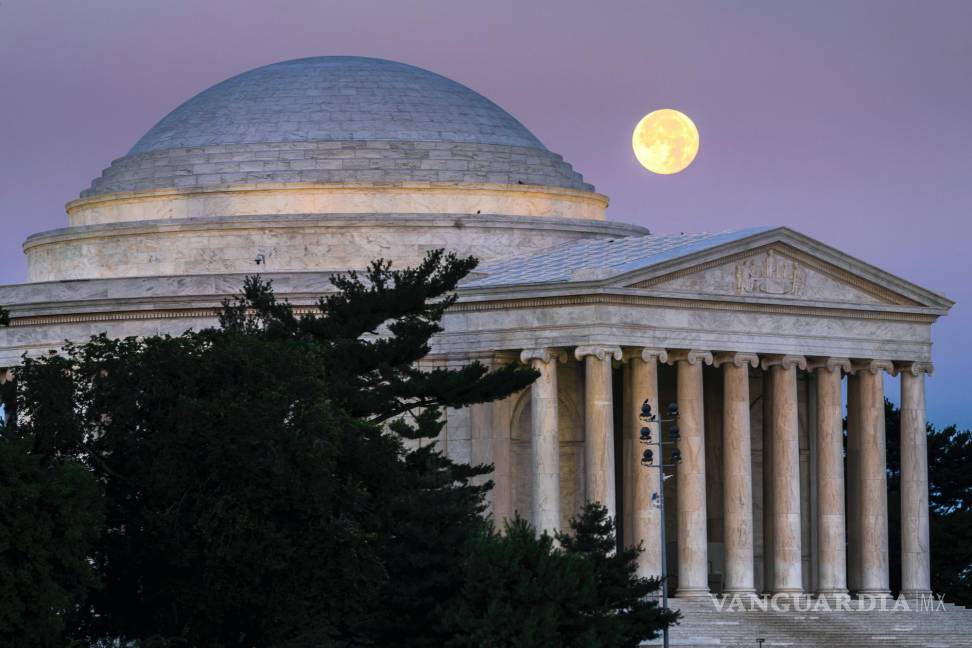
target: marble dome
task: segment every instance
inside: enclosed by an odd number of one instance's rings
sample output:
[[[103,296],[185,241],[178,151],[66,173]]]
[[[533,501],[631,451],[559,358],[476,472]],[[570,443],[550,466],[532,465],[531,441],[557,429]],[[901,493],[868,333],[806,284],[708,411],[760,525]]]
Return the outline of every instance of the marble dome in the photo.
[[[124,157],[112,163],[82,196],[172,187],[205,187],[213,185],[270,182],[437,181],[525,184],[593,190],[560,156],[552,153],[515,118],[488,99],[461,84],[418,67],[382,59],[341,56],[325,56],[284,61],[247,71],[204,90],[169,113],[143,136]]]
[[[173,110],[136,143],[129,155],[156,150],[222,144],[356,140],[443,141],[509,145],[546,149],[521,123],[485,97],[450,79],[414,66],[376,58],[327,56],[290,60],[253,69],[210,87]]]
[[[410,65],[374,58],[327,56],[284,61],[247,71],[202,91],[167,114],[121,158],[112,162],[81,196],[66,205],[69,227],[35,234],[24,243],[31,282],[138,277],[218,276],[248,272],[275,273],[331,272],[363,267],[379,256],[404,266],[419,263],[429,249],[445,248],[491,261],[519,256],[583,238],[610,238],[646,232],[642,227],[606,221],[607,199],[506,111],[473,90],[437,74]]]

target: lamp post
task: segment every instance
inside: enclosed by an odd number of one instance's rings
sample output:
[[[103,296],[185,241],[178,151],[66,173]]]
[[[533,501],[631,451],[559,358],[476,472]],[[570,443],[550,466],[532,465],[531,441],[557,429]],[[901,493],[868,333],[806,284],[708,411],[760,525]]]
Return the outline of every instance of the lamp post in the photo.
[[[646,469],[658,468],[660,472],[659,492],[652,494],[651,501],[659,510],[660,548],[662,591],[662,609],[668,609],[667,558],[664,499],[664,482],[669,475],[665,475],[665,468],[681,462],[680,450],[674,447],[670,457],[671,463],[666,466],[663,449],[667,445],[677,445],[680,435],[677,424],[678,408],[676,403],[670,403],[667,413],[669,418],[661,419],[652,410],[649,400],[646,399],[642,404],[640,418],[644,424],[639,431],[639,441],[647,446],[657,446],[658,460],[656,464],[653,449],[646,447],[643,452],[641,463]],[[663,441],[661,426],[665,423],[672,423],[668,431],[668,441]],[[663,629],[663,646],[669,648],[669,637],[668,624]],[[651,426],[658,425],[657,439],[653,440]]]

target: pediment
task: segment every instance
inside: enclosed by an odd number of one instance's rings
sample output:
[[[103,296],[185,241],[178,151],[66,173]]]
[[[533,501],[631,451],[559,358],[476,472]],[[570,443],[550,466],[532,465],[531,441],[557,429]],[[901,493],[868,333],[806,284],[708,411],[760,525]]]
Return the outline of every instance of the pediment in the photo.
[[[846,269],[782,242],[770,244],[673,270],[627,283],[626,287],[651,289],[666,292],[746,298],[777,299],[798,302],[827,302],[847,304],[921,306],[919,302],[874,281],[862,277]]]

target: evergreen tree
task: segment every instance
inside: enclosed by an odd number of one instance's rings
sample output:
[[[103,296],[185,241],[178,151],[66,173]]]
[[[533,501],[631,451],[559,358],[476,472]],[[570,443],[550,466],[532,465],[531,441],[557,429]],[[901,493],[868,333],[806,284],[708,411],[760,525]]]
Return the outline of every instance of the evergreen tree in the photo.
[[[461,586],[461,548],[481,529],[484,486],[469,481],[490,469],[454,464],[431,443],[441,430],[441,410],[503,397],[526,387],[537,376],[532,370],[513,366],[491,372],[478,363],[456,369],[420,367],[457,283],[475,262],[434,251],[417,268],[398,271],[378,261],[361,278],[353,273],[333,280],[338,292],[321,300],[317,312],[297,317],[290,305],[277,301],[270,284],[251,277],[237,300],[224,304],[220,327],[173,337],[113,340],[104,336],[25,363],[19,374],[18,410],[33,423],[33,443],[52,456],[84,462],[103,486],[107,529],[90,557],[104,587],[92,597],[85,632],[88,640],[121,638],[151,645],[241,646],[440,645],[443,637],[439,611]]]
[[[932,589],[936,592],[946,594],[949,601],[966,606],[972,605],[972,545],[967,541],[972,535],[972,476],[968,468],[972,463],[972,431],[959,431],[954,424],[939,430],[934,426],[927,424],[927,444],[929,475],[929,515]],[[900,410],[886,399],[885,406],[889,517],[889,551],[891,565],[900,565],[901,543],[900,495]],[[891,587],[894,592],[901,590],[900,569],[891,569]]]
[[[27,647],[60,647],[67,644],[66,635],[75,629],[89,593],[99,583],[87,558],[103,529],[103,508],[98,486],[92,474],[80,463],[62,456],[47,443],[39,443],[32,420],[18,425],[13,411],[16,400],[15,382],[5,381],[0,387],[3,392],[4,417],[0,423],[0,643],[6,646]]]
[[[571,532],[557,535],[556,541],[545,533],[539,536],[531,526],[519,518],[507,523],[502,534],[489,530],[478,536],[468,545],[463,589],[444,615],[454,637],[445,645],[458,648],[487,647],[546,647],[607,648],[637,646],[642,641],[655,638],[664,626],[677,621],[678,613],[660,608],[655,597],[660,587],[659,580],[639,578],[636,574],[636,560],[641,548],[629,548],[615,552],[614,524],[601,504],[588,504],[579,516],[571,521]]]

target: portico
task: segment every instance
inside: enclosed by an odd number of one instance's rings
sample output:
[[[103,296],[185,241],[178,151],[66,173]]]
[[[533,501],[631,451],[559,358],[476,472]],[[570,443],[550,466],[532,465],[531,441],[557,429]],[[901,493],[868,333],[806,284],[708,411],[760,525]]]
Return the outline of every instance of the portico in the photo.
[[[496,349],[521,340],[530,342],[495,357],[515,354],[539,370],[541,379],[512,405],[498,405],[510,420],[493,419],[493,448],[512,448],[511,454],[494,453],[490,459],[510,484],[499,484],[491,504],[494,517],[531,516],[537,527],[551,531],[550,520],[561,519],[561,529],[584,501],[599,501],[616,515],[625,543],[645,546],[639,564],[642,575],[661,574],[660,524],[666,524],[669,585],[677,598],[706,598],[714,594],[818,596],[890,595],[891,570],[901,570],[903,591],[914,596],[930,592],[927,505],[927,464],[924,433],[924,376],[931,372],[929,328],[942,297],[916,291],[874,268],[856,268],[816,242],[786,230],[756,232],[663,262],[660,271],[650,259],[624,273],[588,270],[581,280],[550,280],[556,269],[532,258],[530,271],[542,281],[510,287],[510,277],[521,270],[515,261],[486,265],[484,277],[465,286],[442,345],[444,351],[485,340]],[[900,383],[902,410],[902,563],[890,565],[884,424],[884,381]],[[659,471],[642,468],[638,413],[645,400],[658,412],[677,402],[680,461],[662,487]],[[663,521],[652,496],[665,489],[667,519]],[[606,253],[623,253],[602,241]],[[559,475],[548,468],[560,460]]]
[[[668,537],[676,548],[672,576],[677,597],[697,598],[717,594],[813,594],[831,596],[853,594],[888,595],[889,573],[883,420],[883,377],[894,376],[900,381],[910,423],[903,426],[902,535],[905,548],[900,568],[909,594],[930,593],[926,507],[917,508],[928,499],[924,435],[916,433],[924,418],[924,374],[931,371],[931,364],[837,357],[757,354],[743,351],[630,347],[582,347],[524,350],[521,357],[541,372],[531,391],[532,511],[519,511],[543,530],[556,530],[561,516],[557,402],[575,397],[557,392],[557,370],[569,373],[568,357],[583,368],[585,458],[584,497],[620,513],[626,543],[644,543],[639,569],[644,576],[660,574],[660,517],[651,495],[659,490],[659,473],[640,466],[642,445],[637,441],[640,425],[634,410],[646,399],[657,412],[661,394],[676,394],[682,460],[673,474],[676,520],[669,520]],[[847,412],[857,439],[845,463],[842,438],[843,386],[846,377],[862,385]],[[706,468],[720,473],[721,528],[714,528],[707,510]],[[847,560],[848,510],[859,511],[858,532],[865,539],[854,558]],[[719,435],[721,465],[707,465],[706,436]],[[762,398],[769,398],[771,417],[762,429],[750,419]],[[703,371],[721,372],[722,390],[714,394],[704,393]],[[765,568],[757,569],[756,510],[762,508],[766,532],[759,542]],[[712,400],[720,401],[721,415],[714,429],[706,429],[704,412]],[[801,449],[801,426],[812,417],[812,428],[802,432],[814,436],[813,461]],[[753,464],[770,462],[770,480],[754,483]],[[762,383],[765,376],[771,392],[753,397],[749,385]],[[814,552],[802,546],[806,533],[816,538]],[[624,403],[612,404],[610,394],[624,391]],[[763,435],[763,449],[753,449],[753,436]],[[612,421],[620,416],[625,423],[615,435]],[[719,557],[709,556],[709,546],[720,544]],[[807,402],[815,403],[815,415],[807,417]],[[815,516],[804,508],[812,499]],[[808,554],[811,572],[804,567]],[[611,380],[621,380],[620,391]]]

